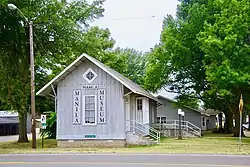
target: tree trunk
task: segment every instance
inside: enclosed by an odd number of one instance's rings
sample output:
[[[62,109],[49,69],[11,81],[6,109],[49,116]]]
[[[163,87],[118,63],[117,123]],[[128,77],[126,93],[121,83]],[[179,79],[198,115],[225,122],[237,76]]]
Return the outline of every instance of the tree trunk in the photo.
[[[248,114],[248,130],[250,130],[250,114]]]
[[[231,110],[230,109],[224,112],[225,114],[225,119],[226,117],[225,122],[225,126],[226,124],[225,128],[225,132],[228,133],[232,133],[233,131],[233,114]]]
[[[27,114],[24,110],[24,113],[23,111],[19,113],[19,135],[18,142],[30,142],[28,141],[27,132]]]
[[[219,127],[220,131],[222,128],[222,120],[223,114],[221,113],[219,113],[218,117]]]
[[[243,126],[241,125],[243,124],[240,125],[240,114],[238,110],[237,111],[237,106],[233,108],[232,107],[235,117],[235,128],[234,132],[233,137],[239,137],[240,133],[240,126]],[[241,130],[241,137],[245,137],[244,132],[242,127]]]

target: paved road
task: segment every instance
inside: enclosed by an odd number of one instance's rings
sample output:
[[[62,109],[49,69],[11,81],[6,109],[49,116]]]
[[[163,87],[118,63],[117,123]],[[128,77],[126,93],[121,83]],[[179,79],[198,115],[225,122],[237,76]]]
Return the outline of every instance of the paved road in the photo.
[[[232,156],[198,155],[187,155],[165,154],[56,154],[47,154],[41,155],[37,154],[29,155],[0,155],[0,167],[31,167],[35,166],[38,167],[76,167],[115,167],[119,166],[124,167],[155,167],[159,166],[170,167],[250,167],[250,156]]]

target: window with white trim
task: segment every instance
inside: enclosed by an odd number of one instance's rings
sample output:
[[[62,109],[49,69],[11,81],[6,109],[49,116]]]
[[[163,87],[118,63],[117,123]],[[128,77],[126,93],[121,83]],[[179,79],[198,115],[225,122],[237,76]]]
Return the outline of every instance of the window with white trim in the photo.
[[[94,95],[85,95],[83,99],[84,101],[84,106],[83,110],[84,114],[83,114],[84,116],[83,121],[86,126],[86,124],[89,125],[94,125],[96,124],[97,110],[96,96]]]
[[[161,124],[166,123],[167,117],[157,117],[157,123]]]
[[[202,126],[205,126],[205,117],[202,117]]]
[[[137,99],[137,109],[138,111],[142,111],[142,106],[143,108],[142,103],[143,105],[142,99]]]

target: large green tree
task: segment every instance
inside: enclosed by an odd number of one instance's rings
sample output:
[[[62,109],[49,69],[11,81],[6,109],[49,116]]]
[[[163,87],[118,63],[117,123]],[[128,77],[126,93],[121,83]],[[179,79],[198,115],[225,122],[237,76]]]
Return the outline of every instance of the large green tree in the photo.
[[[114,51],[115,54],[119,57],[123,59],[123,71],[121,71],[122,74],[130,79],[134,82],[142,86],[144,85],[144,79],[146,66],[147,58],[147,54],[137,50],[129,48],[121,49],[123,48],[116,48]]]
[[[51,0],[39,0],[35,1],[23,0],[15,0],[13,1],[5,0],[0,1],[0,21],[1,25],[0,30],[0,81],[0,97],[2,102],[10,109],[18,111],[20,124],[19,137],[18,142],[27,142],[28,140],[26,132],[26,118],[29,107],[30,84],[28,34],[27,22],[25,20],[18,10],[10,10],[7,6],[8,3],[12,3],[16,5],[28,19],[34,23],[34,47],[35,59],[36,81],[36,88],[40,87],[39,81],[43,81],[42,83],[48,79],[43,75],[50,71],[55,72],[73,60],[80,52],[87,51],[90,44],[84,41],[87,37],[88,28],[90,21],[100,18],[102,15],[103,10],[102,6],[103,0],[97,0],[90,4],[82,0],[63,1]],[[105,50],[106,44],[98,47]],[[93,43],[92,47],[94,48],[95,44]]]
[[[240,94],[246,94],[249,90],[249,29],[249,1],[245,0],[231,1],[233,0],[225,0],[221,1],[217,0],[182,0],[178,8],[175,19],[169,15],[164,21],[163,30],[161,34],[161,43],[155,47],[150,56],[145,86],[150,90],[155,91],[163,87],[168,91],[177,93],[182,96],[193,98],[194,97],[203,101],[207,107],[223,111],[230,121],[228,126],[232,126],[231,122],[233,115],[236,119],[236,128],[235,135],[239,135],[239,113],[237,109]],[[250,96],[245,96],[245,102],[250,102],[246,98]]]
[[[134,82],[142,86],[144,86],[144,80],[146,68],[147,57],[147,53],[145,53],[138,51],[134,49],[128,48],[122,49],[124,48],[117,48],[105,50],[104,52],[98,54],[94,54],[93,56],[108,66],[112,68],[118,72],[132,80]]]
[[[214,21],[210,17],[210,15],[207,11],[206,7],[207,1],[195,0],[191,1],[183,0],[179,6],[176,15],[176,19],[169,15],[165,19],[163,23],[163,27],[160,44],[157,45],[150,54],[147,68],[147,72],[145,86],[148,89],[152,91],[156,91],[162,88],[169,92],[177,93],[181,97],[179,98],[186,97],[183,99],[193,99],[197,98],[203,101],[202,94],[207,87],[206,75],[203,60],[204,54],[199,47],[197,36],[203,29],[204,23],[206,21]],[[214,10],[210,7],[212,12]]]
[[[199,34],[200,47],[205,54],[205,58],[204,59],[208,83],[210,88],[207,92],[217,92],[217,95],[229,100],[230,110],[234,113],[236,121],[236,131],[235,136],[238,136],[240,126],[239,122],[239,112],[238,108],[240,95],[250,93],[249,83],[250,85],[250,40],[250,0],[225,0],[223,1],[214,1],[214,4],[221,12],[213,17],[217,20],[213,23],[206,23],[204,27],[204,31]],[[244,96],[246,103],[248,96]]]

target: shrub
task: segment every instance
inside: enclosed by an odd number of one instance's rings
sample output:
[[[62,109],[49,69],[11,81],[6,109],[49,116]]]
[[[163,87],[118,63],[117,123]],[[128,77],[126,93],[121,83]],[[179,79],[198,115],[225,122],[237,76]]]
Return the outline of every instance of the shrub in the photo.
[[[43,113],[46,114],[47,119],[46,122],[46,129],[41,129],[41,130],[40,134],[44,137],[50,138],[51,140],[51,138],[55,139],[56,137],[56,112],[50,111]]]

